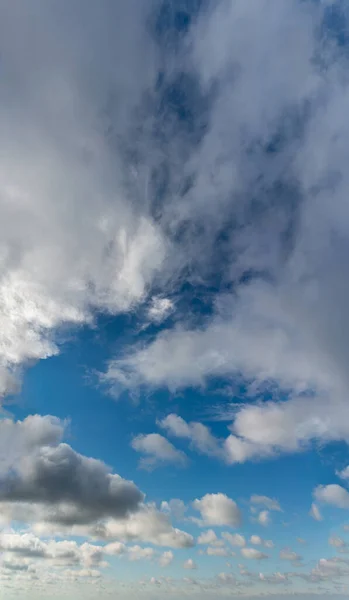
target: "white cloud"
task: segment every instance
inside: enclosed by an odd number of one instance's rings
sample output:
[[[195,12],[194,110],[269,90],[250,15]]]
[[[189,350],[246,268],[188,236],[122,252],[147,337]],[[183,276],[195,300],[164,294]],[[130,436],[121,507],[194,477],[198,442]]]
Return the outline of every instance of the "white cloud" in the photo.
[[[211,529],[204,532],[198,537],[197,542],[199,544],[207,545],[217,541],[217,537],[215,533],[215,532]]]
[[[197,451],[206,455],[224,459],[226,454],[223,447],[222,442],[213,436],[208,427],[198,422],[187,423],[184,419],[174,414],[170,414],[159,422],[159,426],[167,430],[169,434],[173,435],[180,438],[184,438],[190,440],[192,447]]]
[[[1,246],[0,251],[1,272],[0,297],[1,329],[0,348],[0,394],[13,390],[22,365],[58,353],[59,345],[55,331],[62,326],[91,323],[95,309],[115,314],[128,309],[141,300],[161,264],[166,252],[161,232],[143,210],[136,210],[136,199],[129,200],[121,175],[123,159],[121,151],[111,145],[105,133],[107,128],[122,137],[135,107],[152,81],[155,64],[153,46],[144,26],[150,6],[141,9],[132,1],[115,6],[104,3],[86,8],[82,1],[57,15],[51,5],[26,10],[22,22],[13,6],[1,9],[1,37],[3,41],[3,69],[16,75],[3,81],[5,95],[0,102],[0,118],[3,133],[0,151],[3,167],[0,177]],[[111,94],[118,94],[118,110],[101,115]],[[124,67],[115,57],[128,56]],[[21,50],[13,35],[17,30],[21,41]],[[29,76],[31,64],[39,65],[35,73]],[[64,38],[64,52],[58,50]]]
[[[206,554],[209,556],[213,556],[224,557],[228,556],[229,554],[226,548],[224,547],[213,547],[209,546],[206,550]]]
[[[219,525],[217,526],[229,525],[233,527],[239,526],[241,522],[241,513],[235,501],[220,492],[216,494],[207,494],[200,499],[196,499],[193,503],[193,508],[199,511],[204,525]]]
[[[262,545],[263,542],[261,537],[257,535],[252,535],[250,538],[250,543],[254,545]]]
[[[257,522],[261,525],[265,527],[269,525],[270,525],[271,521],[270,512],[266,510],[262,511],[260,511],[257,517]]]
[[[349,466],[348,466],[341,470],[342,471],[337,472],[337,474],[340,478],[345,480],[349,480]]]
[[[163,552],[159,559],[159,562],[160,566],[165,567],[169,566],[172,563],[174,556],[172,551],[167,551]]]
[[[244,558],[249,559],[260,560],[269,558],[268,557],[268,556],[259,550],[258,550],[254,548],[247,548],[247,547],[241,549],[241,554],[242,554]]]
[[[246,545],[246,541],[244,537],[240,534],[232,534],[228,532],[223,532],[222,534],[222,538],[224,538],[229,544],[233,546],[242,547]]]
[[[284,549],[280,551],[279,555],[281,560],[284,560],[296,563],[300,562],[303,559],[300,555],[293,551],[289,549]]]
[[[154,506],[150,505],[143,505],[138,512],[131,514],[126,518],[117,520],[110,519],[105,522],[89,529],[88,533],[101,539],[115,539],[127,542],[136,540],[141,542],[150,543],[161,546],[176,548],[186,548],[194,545],[193,537],[189,534],[179,529],[172,527],[169,517],[165,514],[156,510]]]
[[[330,545],[336,548],[343,548],[346,546],[346,542],[341,538],[338,536],[331,536],[328,541],[329,545]]]
[[[161,501],[161,511],[162,511],[168,514],[173,518],[177,520],[183,520],[186,512],[188,508],[182,500],[178,499],[171,499],[169,502],[165,501]]]
[[[159,297],[153,297],[147,313],[149,320],[156,323],[160,323],[166,319],[173,310],[174,308],[173,302],[169,298]]]
[[[184,452],[177,449],[164,437],[156,433],[152,433],[146,435],[140,434],[131,441],[132,448],[138,452],[145,454],[145,457],[141,458],[139,465],[142,468],[150,470],[167,463],[172,463],[184,467],[187,463],[187,458]]]
[[[318,521],[322,521],[322,515],[320,510],[318,506],[314,503],[312,503],[311,508],[309,512],[309,514],[314,520]]]
[[[0,421],[1,442],[0,449],[0,468],[2,484],[0,494],[0,506],[3,519],[9,522],[13,520],[31,524],[33,531],[46,535],[59,533],[73,535],[91,536],[97,539],[117,539],[123,541],[142,541],[169,547],[188,547],[194,544],[192,536],[172,526],[169,516],[157,510],[154,506],[144,504],[144,495],[133,482],[124,479],[110,470],[103,462],[77,453],[68,445],[61,442],[65,424],[54,418],[35,415],[22,421],[13,421],[6,419]]]
[[[314,496],[317,501],[337,507],[343,509],[349,509],[349,492],[342,487],[336,484],[331,484],[324,486],[318,486],[314,491]]]
[[[251,504],[258,505],[264,505],[268,510],[275,511],[281,511],[281,508],[278,501],[275,499],[267,497],[269,496],[265,496],[257,495],[256,494],[251,496],[250,500]]]
[[[185,561],[183,565],[184,569],[193,570],[197,568],[197,566],[193,559],[189,559]]]

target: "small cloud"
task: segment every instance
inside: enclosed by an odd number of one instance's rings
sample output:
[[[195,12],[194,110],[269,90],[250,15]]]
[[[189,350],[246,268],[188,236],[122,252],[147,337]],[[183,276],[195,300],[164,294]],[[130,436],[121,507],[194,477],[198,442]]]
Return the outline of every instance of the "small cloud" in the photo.
[[[323,518],[320,511],[318,507],[315,503],[312,503],[311,508],[309,512],[309,514],[314,520],[318,521],[322,521]]]
[[[184,562],[183,567],[185,569],[192,570],[197,569],[197,566],[193,559],[189,559]]]

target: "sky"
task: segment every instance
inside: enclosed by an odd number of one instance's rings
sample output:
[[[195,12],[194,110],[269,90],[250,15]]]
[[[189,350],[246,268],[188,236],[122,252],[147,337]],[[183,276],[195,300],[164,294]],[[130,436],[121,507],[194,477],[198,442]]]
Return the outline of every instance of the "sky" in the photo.
[[[220,599],[342,600],[349,595],[349,277],[349,3],[343,0],[0,0],[0,599],[104,600]]]

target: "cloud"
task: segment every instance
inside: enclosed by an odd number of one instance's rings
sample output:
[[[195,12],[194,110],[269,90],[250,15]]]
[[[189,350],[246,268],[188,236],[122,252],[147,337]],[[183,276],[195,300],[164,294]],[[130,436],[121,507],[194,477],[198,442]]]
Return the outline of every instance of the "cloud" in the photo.
[[[145,435],[141,434],[134,438],[131,443],[132,448],[138,452],[145,454],[145,457],[141,458],[139,466],[144,469],[151,470],[164,464],[171,463],[184,467],[187,463],[187,458],[184,452],[177,449],[164,437],[156,433],[155,433]]]
[[[170,565],[172,563],[174,556],[172,551],[166,551],[160,556],[159,561],[159,563],[161,567],[166,567]]]
[[[206,554],[209,556],[214,556],[225,557],[229,555],[229,554],[228,550],[224,547],[213,547],[209,546],[206,550]]]
[[[341,538],[338,536],[330,536],[329,540],[328,541],[329,545],[330,545],[336,548],[345,548],[346,544],[347,545],[345,541]]]
[[[114,474],[104,462],[76,453],[69,445],[61,442],[65,424],[57,419],[36,415],[21,421],[11,421],[7,419],[0,421],[0,434],[2,446],[0,456],[0,505],[3,518],[31,524],[34,531],[42,533],[62,533],[90,536],[95,538],[145,541],[162,546],[188,547],[194,544],[192,536],[172,526],[169,516],[157,510],[154,506],[144,504],[144,495],[133,482]]]
[[[264,505],[268,510],[275,511],[281,511],[281,508],[278,501],[275,499],[270,498],[266,496],[254,495],[252,495],[250,499],[250,503],[256,505]]]
[[[319,486],[314,490],[314,497],[317,501],[337,507],[343,509],[349,509],[349,492],[345,489],[337,484],[329,484],[331,485]]]
[[[183,565],[184,569],[192,570],[197,569],[197,565],[196,564],[193,560],[194,559],[189,559],[185,561]]]
[[[43,561],[47,562],[50,566],[57,567],[72,565],[80,565],[87,568],[95,566],[103,566],[103,554],[106,550],[100,546],[93,545],[85,542],[80,545],[75,541],[68,540],[58,541],[52,539],[47,541],[42,540],[31,533],[27,533],[21,534],[12,532],[0,534],[0,547],[8,562],[12,561],[12,564],[28,564],[26,563],[18,563],[19,560]]]
[[[162,511],[168,514],[173,518],[177,520],[183,520],[185,517],[185,513],[187,512],[188,508],[182,500],[178,499],[172,499],[169,502],[165,501],[161,501],[161,511]]]
[[[284,549],[280,551],[279,556],[281,560],[289,561],[294,563],[298,563],[302,560],[302,556],[301,556],[295,552],[289,549]]]
[[[225,455],[224,450],[219,440],[213,436],[208,427],[198,422],[187,423],[184,419],[174,414],[170,414],[162,420],[158,422],[159,426],[167,430],[168,433],[179,438],[184,438],[190,440],[192,447],[199,452],[206,455],[224,459]]]
[[[123,153],[106,133],[123,138],[133,112],[146,90],[152,85],[156,62],[153,43],[144,25],[153,7],[153,3],[141,9],[132,1],[115,6],[103,1],[99,6],[87,7],[79,1],[67,11],[63,9],[58,16],[50,3],[43,8],[38,1],[21,21],[13,7],[1,8],[1,34],[4,72],[14,74],[14,80],[8,77],[3,81],[5,93],[0,105],[0,118],[3,128],[1,152],[4,156],[3,171],[0,179],[1,257],[0,309],[1,314],[0,393],[15,391],[22,366],[58,353],[60,345],[56,330],[92,323],[95,310],[115,314],[128,309],[143,298],[166,253],[162,233],[144,209],[136,210],[137,198],[126,198],[127,185],[122,180]],[[118,111],[108,109],[112,97],[117,98]],[[14,39],[12,31],[19,31],[22,49]],[[118,62],[119,55],[127,56],[127,67]],[[36,72],[29,76],[31,64],[38,64]],[[64,38],[64,52],[59,50]]]
[[[85,457],[75,452],[69,445],[62,443],[55,447],[41,446],[33,453],[22,457],[13,464],[11,470],[2,476],[0,498],[1,503],[31,503],[45,506],[47,511],[46,518],[50,521],[67,525],[91,523],[101,518],[112,516],[119,518],[124,517],[130,512],[138,510],[144,496],[133,483],[111,473],[104,463],[95,459]]]
[[[270,512],[266,510],[262,511],[260,511],[257,517],[257,522],[261,525],[267,527],[271,522]]]
[[[323,518],[319,508],[315,503],[312,503],[311,508],[309,512],[309,514],[314,520],[318,521],[322,521]]]
[[[257,535],[252,535],[250,538],[250,543],[254,545],[262,545],[263,542],[261,537]]]
[[[199,511],[204,525],[219,525],[217,526],[229,525],[233,527],[238,527],[241,523],[241,513],[236,503],[232,499],[221,493],[215,494],[207,494],[200,499],[196,499],[193,503],[193,508]]]
[[[127,518],[118,520],[110,519],[89,529],[87,533],[100,539],[115,539],[127,542],[135,541],[135,540],[162,546],[176,548],[186,548],[194,546],[194,538],[189,534],[172,526],[169,517],[165,514],[159,511],[152,505],[143,505],[138,512],[129,514]]]
[[[249,559],[260,560],[267,559],[268,557],[269,556],[260,551],[254,548],[247,548],[247,547],[241,549],[241,554],[242,554],[244,558]]]
[[[349,480],[349,466],[345,467],[345,468],[338,472],[338,471],[336,472],[339,478],[346,480]]]
[[[173,302],[168,298],[158,296],[151,299],[151,303],[147,312],[148,319],[152,322],[160,323],[166,319],[173,310],[174,308]]]
[[[215,533],[212,529],[211,529],[204,532],[198,537],[197,542],[199,544],[207,545],[217,541],[217,537]]]
[[[222,538],[226,540],[230,545],[235,546],[242,547],[246,545],[246,541],[244,537],[240,534],[232,534],[228,532],[223,532],[222,534]]]

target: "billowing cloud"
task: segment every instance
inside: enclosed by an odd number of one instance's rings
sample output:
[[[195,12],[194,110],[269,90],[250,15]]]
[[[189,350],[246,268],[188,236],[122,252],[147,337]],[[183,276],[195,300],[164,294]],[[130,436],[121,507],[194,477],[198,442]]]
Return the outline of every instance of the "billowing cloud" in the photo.
[[[189,558],[191,559],[186,560],[183,565],[184,569],[193,570],[197,568],[197,566],[193,559]]]
[[[314,490],[314,496],[317,501],[337,507],[343,509],[349,509],[349,492],[341,486],[337,484],[329,484],[331,485],[319,486]]]
[[[259,550],[252,548],[245,547],[241,549],[241,553],[244,558],[249,559],[260,560],[267,559],[268,557],[269,556]]]
[[[246,541],[244,537],[240,534],[234,533],[236,534],[232,534],[229,532],[223,532],[222,534],[222,538],[226,540],[231,546],[235,546],[242,547],[246,545]]]
[[[193,507],[200,512],[202,520],[204,525],[219,525],[217,526],[229,525],[233,527],[238,527],[241,523],[241,514],[236,502],[224,494],[220,493],[215,494],[207,494],[200,499],[196,499],[193,503]]]
[[[173,561],[174,555],[172,551],[166,551],[164,552],[163,552],[159,559],[159,562],[160,566],[165,567],[169,566],[172,562]]]
[[[145,455],[141,459],[139,464],[141,468],[152,470],[152,469],[167,463],[172,463],[181,466],[185,466],[187,463],[187,458],[184,452],[177,449],[165,438],[159,434],[155,433],[144,435],[141,434],[133,439],[131,444],[133,449]]]
[[[157,510],[154,506],[144,504],[144,495],[132,481],[126,480],[114,473],[103,462],[77,453],[67,444],[60,442],[64,432],[64,423],[52,417],[42,417],[35,415],[20,422],[7,419],[0,421],[1,442],[8,442],[8,447],[4,446],[0,455],[0,505],[3,519],[31,523],[34,530],[43,534],[59,532],[72,533],[103,539],[115,538],[124,541],[144,541],[163,546],[186,547],[193,545],[193,538],[188,534],[172,527],[169,516]]]

